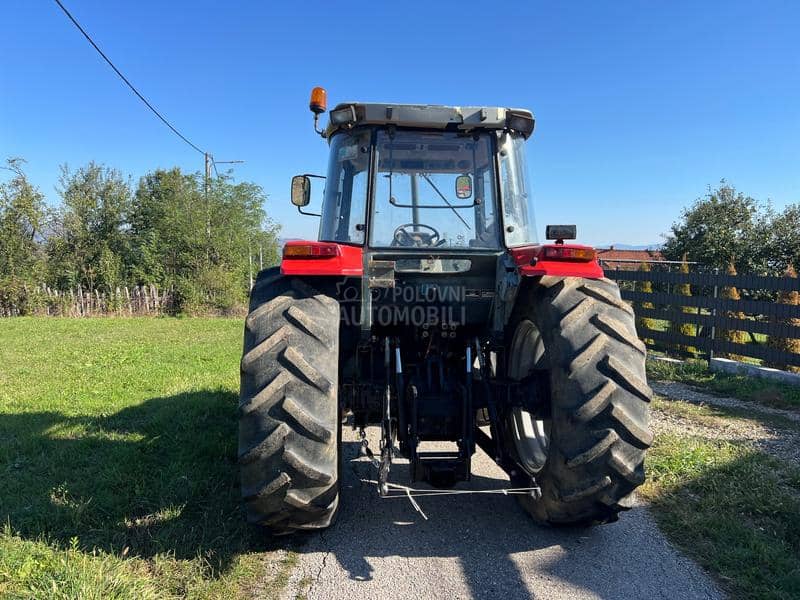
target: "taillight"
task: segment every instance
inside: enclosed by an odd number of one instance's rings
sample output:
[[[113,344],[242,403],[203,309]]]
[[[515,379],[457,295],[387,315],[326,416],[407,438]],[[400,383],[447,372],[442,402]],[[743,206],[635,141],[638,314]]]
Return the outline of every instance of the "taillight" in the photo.
[[[555,245],[556,246],[546,246],[544,249],[543,258],[547,260],[554,260],[577,261],[586,262],[596,260],[596,251],[592,248],[579,248]]]
[[[283,257],[287,259],[329,258],[339,256],[340,252],[337,244],[317,243],[311,243],[307,244],[288,244],[284,246]]]

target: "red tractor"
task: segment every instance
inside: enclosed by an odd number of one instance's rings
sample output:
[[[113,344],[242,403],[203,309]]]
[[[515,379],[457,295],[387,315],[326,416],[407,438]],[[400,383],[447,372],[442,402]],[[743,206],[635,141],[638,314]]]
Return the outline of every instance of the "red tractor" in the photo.
[[[484,107],[343,103],[330,110],[328,128],[319,132],[331,146],[317,241],[287,241],[280,267],[261,271],[252,290],[244,337],[239,416],[239,457],[243,497],[248,519],[278,534],[328,527],[338,510],[341,422],[348,419],[355,428],[381,425],[380,455],[375,457],[377,493],[385,496],[400,487],[389,479],[392,461],[399,454],[409,460],[411,480],[446,489],[471,478],[471,459],[478,445],[506,472],[525,509],[540,523],[585,525],[613,521],[630,503],[632,491],[644,481],[644,455],[653,438],[649,426],[650,391],[645,377],[645,347],[637,337],[633,309],[621,299],[616,284],[604,277],[593,248],[566,242],[575,238],[576,226],[547,226],[547,244],[538,243],[523,148],[535,125],[528,110]],[[304,215],[311,196],[311,174],[293,177],[290,199]],[[325,111],[325,90],[314,88],[310,107],[316,118]]]

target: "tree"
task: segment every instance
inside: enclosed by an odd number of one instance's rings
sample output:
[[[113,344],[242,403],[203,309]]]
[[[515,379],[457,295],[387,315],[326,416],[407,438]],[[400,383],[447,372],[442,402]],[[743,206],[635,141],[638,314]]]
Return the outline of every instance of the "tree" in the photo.
[[[46,214],[43,195],[31,185],[22,169],[23,161],[19,159],[7,159],[7,168],[14,174],[10,180],[0,184],[0,277],[14,277],[29,280],[32,273],[40,266],[42,257],[39,251],[39,242],[45,222]]]
[[[46,223],[43,196],[28,183],[18,161],[11,160],[8,168],[14,176],[0,186],[0,304],[0,312],[17,315],[28,290],[44,283],[62,291],[79,286],[90,291],[111,292],[125,285],[153,284],[173,291],[177,311],[228,311],[244,304],[261,254],[265,267],[278,263],[278,227],[269,220],[263,207],[267,199],[262,189],[253,183],[236,183],[227,174],[212,180],[207,190],[204,179],[197,174],[183,174],[180,169],[158,170],[141,177],[134,196],[129,182],[119,172],[93,162],[74,171],[64,165],[60,181],[61,206]]]
[[[183,175],[178,167],[170,170],[158,170],[141,177],[134,198],[134,205],[130,215],[130,275],[136,284],[156,284],[164,286],[174,285],[175,278],[196,267],[195,258],[199,261],[202,248],[205,224],[202,195],[198,192],[198,185],[192,176]]]
[[[680,260],[685,255],[691,260],[712,267],[725,268],[733,256],[748,271],[753,272],[765,270],[764,250],[772,214],[753,199],[737,191],[723,180],[717,190],[710,190],[705,197],[697,200],[693,205],[683,211],[680,221],[673,224],[662,251],[669,260]]]
[[[800,355],[800,339],[796,338],[789,338],[777,336],[770,336],[768,340],[768,346],[783,352],[792,353]],[[795,290],[787,292],[785,291],[779,293],[778,298],[778,303],[795,306],[800,305],[800,293]],[[800,367],[787,365],[783,362],[770,362],[770,366],[777,368],[791,371],[796,373],[800,373]],[[790,326],[800,327],[800,318],[783,318],[776,321]],[[790,278],[797,278],[797,274],[791,262],[784,271],[784,276]]]
[[[800,264],[800,202],[786,206],[782,212],[774,215],[768,228],[768,235],[765,240],[763,251],[764,259],[768,266],[770,272],[776,275],[784,273],[786,265]]]
[[[112,290],[123,281],[125,273],[125,257],[127,253],[127,241],[126,224],[131,201],[130,186],[117,171],[92,162],[74,172],[64,165],[60,181],[63,204],[58,214],[53,234],[49,237],[47,247],[49,262],[50,280],[53,285],[62,289],[78,285],[92,290],[97,287]]]
[[[25,314],[32,308],[29,304],[28,289],[41,283],[43,272],[43,256],[40,245],[41,237],[47,215],[42,194],[30,184],[22,168],[24,162],[20,159],[7,159],[7,168],[12,174],[11,179],[0,184],[0,304],[7,310],[12,307],[16,313]]]
[[[249,288],[250,255],[261,250],[267,265],[275,264],[278,258],[277,227],[267,219],[263,206],[266,199],[262,189],[253,183],[235,184],[226,176],[213,179],[206,194],[204,180],[198,175],[183,174],[178,168],[167,171],[159,170],[144,176],[139,182],[130,219],[131,274],[137,282],[157,284],[175,289],[180,310],[228,310],[244,302]]]

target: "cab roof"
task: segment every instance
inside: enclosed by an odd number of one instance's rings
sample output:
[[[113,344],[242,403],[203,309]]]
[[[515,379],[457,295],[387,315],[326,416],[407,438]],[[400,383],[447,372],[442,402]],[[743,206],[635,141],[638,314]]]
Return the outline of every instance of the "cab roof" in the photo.
[[[339,104],[330,111],[326,135],[328,137],[341,130],[350,129],[359,125],[393,125],[399,127],[465,131],[478,130],[512,130],[522,134],[526,139],[532,134],[535,122],[532,113],[528,110],[497,107],[465,107],[434,105],[344,102]]]

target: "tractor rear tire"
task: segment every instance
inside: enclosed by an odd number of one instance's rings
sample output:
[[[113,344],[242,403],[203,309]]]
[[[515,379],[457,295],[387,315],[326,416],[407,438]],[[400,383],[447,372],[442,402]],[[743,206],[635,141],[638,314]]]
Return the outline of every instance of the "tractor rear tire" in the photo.
[[[241,476],[241,490],[248,521],[265,527],[274,534],[286,534],[297,530],[326,528],[332,521],[338,508],[338,485],[339,423],[337,390],[340,307],[335,299],[311,287],[306,280],[281,276],[278,269],[269,269],[260,274],[251,292],[250,309],[245,326],[240,388],[238,453]]]
[[[633,310],[620,298],[619,289],[613,281],[572,278],[544,277],[520,295],[509,327],[508,376],[518,380],[534,369],[548,369],[550,373],[550,419],[536,421],[519,413],[506,416],[503,429],[504,445],[512,456],[525,467],[527,474],[516,478],[516,485],[527,485],[533,475],[542,491],[542,498],[520,497],[524,507],[539,523],[587,525],[618,520],[618,513],[631,507],[633,490],[644,481],[644,456],[653,439],[649,424],[649,403],[652,393],[645,380],[645,346],[637,337]],[[527,452],[541,447],[546,446],[544,453]],[[537,442],[537,435],[547,443]]]

